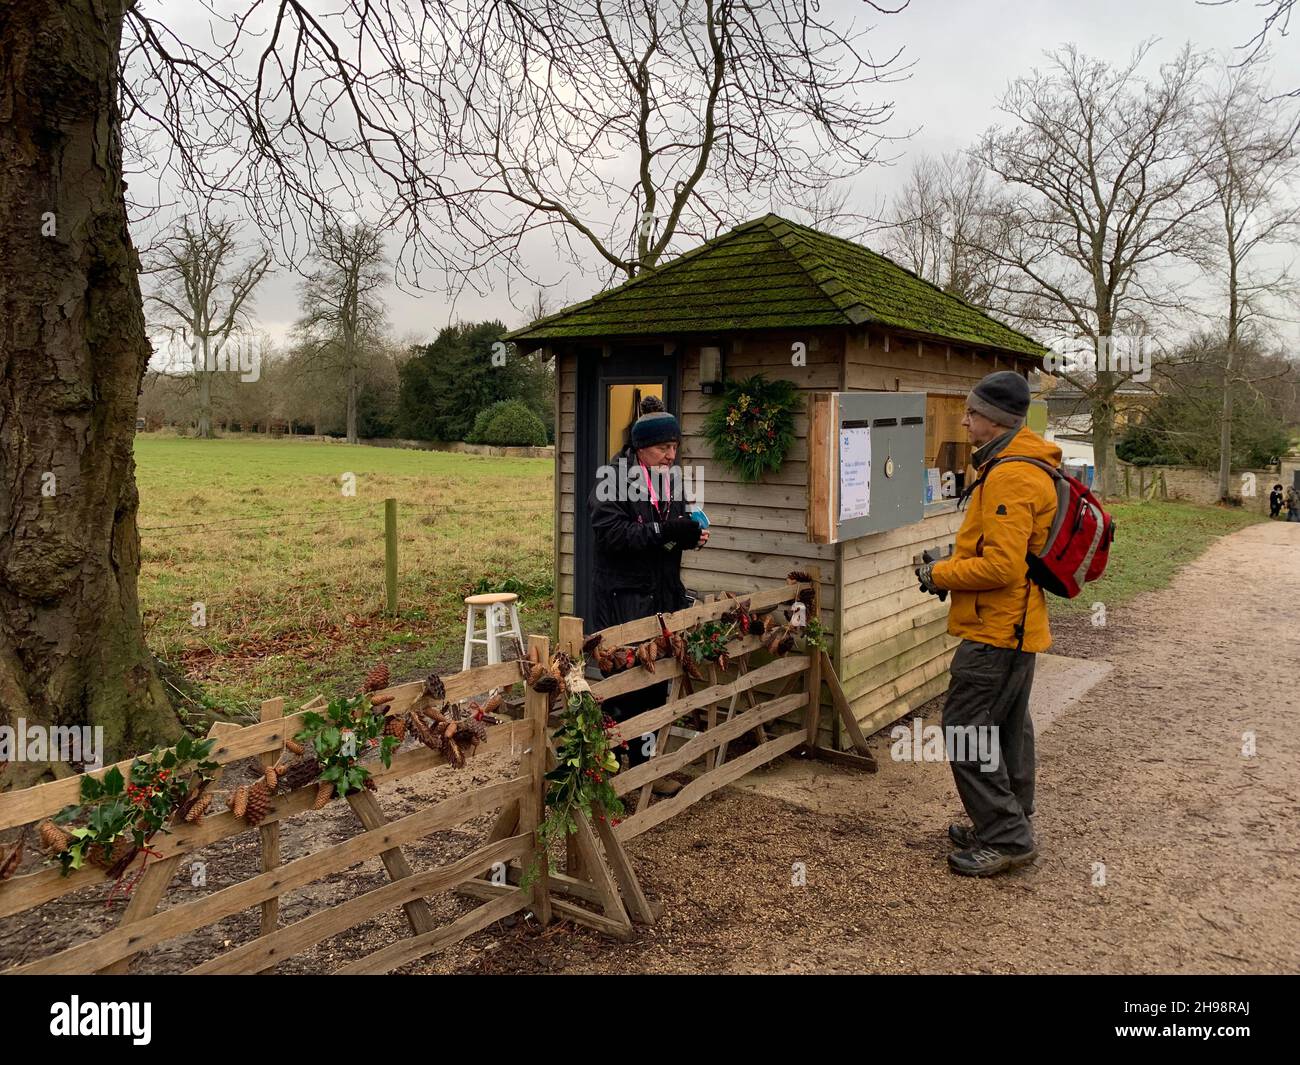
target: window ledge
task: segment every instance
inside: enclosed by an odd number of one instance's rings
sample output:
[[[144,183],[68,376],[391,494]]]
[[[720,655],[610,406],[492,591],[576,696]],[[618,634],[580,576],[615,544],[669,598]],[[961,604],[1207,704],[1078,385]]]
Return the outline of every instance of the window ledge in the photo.
[[[924,518],[956,512],[958,507],[958,500],[954,499],[949,499],[938,502],[924,505]]]

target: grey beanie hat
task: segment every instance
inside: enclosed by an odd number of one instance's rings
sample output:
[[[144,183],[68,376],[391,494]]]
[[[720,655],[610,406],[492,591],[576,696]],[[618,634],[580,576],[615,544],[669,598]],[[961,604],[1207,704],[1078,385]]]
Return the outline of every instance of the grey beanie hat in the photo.
[[[998,424],[1014,428],[1023,427],[1030,402],[1029,385],[1023,376],[1013,371],[998,371],[985,376],[972,390],[966,399],[969,408]]]

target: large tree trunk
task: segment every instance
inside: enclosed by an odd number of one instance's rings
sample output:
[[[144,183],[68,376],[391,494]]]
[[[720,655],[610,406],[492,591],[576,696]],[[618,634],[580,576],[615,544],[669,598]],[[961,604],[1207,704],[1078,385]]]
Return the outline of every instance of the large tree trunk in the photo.
[[[149,357],[137,272],[140,264],[127,232],[116,81],[124,0],[2,0],[0,9],[0,351],[0,718],[33,722],[103,725],[106,760],[140,751],[180,730],[145,645],[137,601],[139,546],[133,448],[138,394]],[[8,784],[28,783],[45,767],[17,766],[8,774]]]
[[[1092,490],[1101,499],[1114,496],[1118,489],[1118,466],[1115,447],[1115,408],[1111,384],[1115,374],[1098,370],[1096,386],[1091,403],[1091,421],[1095,474]]]
[[[346,424],[347,444],[355,445],[359,443],[357,419],[357,403],[359,386],[357,369],[354,359],[349,361],[347,391]]]
[[[201,439],[213,439],[215,435],[212,426],[212,411],[211,393],[212,373],[204,369],[197,372],[198,382],[198,422],[197,437]],[[205,339],[203,343],[205,364],[207,366],[209,340]]]

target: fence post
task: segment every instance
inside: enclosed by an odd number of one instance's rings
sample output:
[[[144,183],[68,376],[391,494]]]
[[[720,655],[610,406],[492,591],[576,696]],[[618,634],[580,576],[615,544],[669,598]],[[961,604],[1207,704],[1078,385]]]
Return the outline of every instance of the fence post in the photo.
[[[387,613],[396,614],[398,609],[397,600],[397,502],[395,498],[388,498],[384,500],[385,512],[385,580]]]
[[[552,913],[549,886],[549,852],[539,846],[536,831],[545,815],[548,726],[550,698],[548,693],[540,693],[526,686],[524,713],[530,724],[528,746],[522,758],[521,772],[532,782],[527,796],[519,801],[519,831],[529,833],[532,839],[525,860],[535,863],[538,871],[532,887],[533,895],[532,908],[539,922],[544,925],[551,923]],[[550,658],[550,643],[548,637],[532,635],[529,639],[529,651],[535,651],[538,662],[548,662]]]
[[[806,743],[810,753],[817,748],[819,739],[821,687],[821,657],[819,652],[809,652],[810,662],[807,675],[808,702],[805,712],[807,727]],[[810,624],[814,618],[820,619],[820,567],[813,566],[806,568],[812,583],[812,603],[807,612],[807,620]]]
[[[584,637],[584,624],[581,618],[564,616],[559,619],[558,632],[558,648],[566,653],[575,661],[579,658]],[[565,840],[566,855],[565,862],[565,874],[580,879],[583,874],[582,860],[575,836],[566,835]]]

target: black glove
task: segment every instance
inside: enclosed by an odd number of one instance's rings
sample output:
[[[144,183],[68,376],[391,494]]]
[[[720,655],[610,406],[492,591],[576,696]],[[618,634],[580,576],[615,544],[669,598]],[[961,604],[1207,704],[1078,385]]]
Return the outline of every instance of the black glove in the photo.
[[[694,548],[700,541],[702,529],[698,523],[690,519],[676,519],[663,523],[662,527],[666,544],[675,544],[685,550]]]

